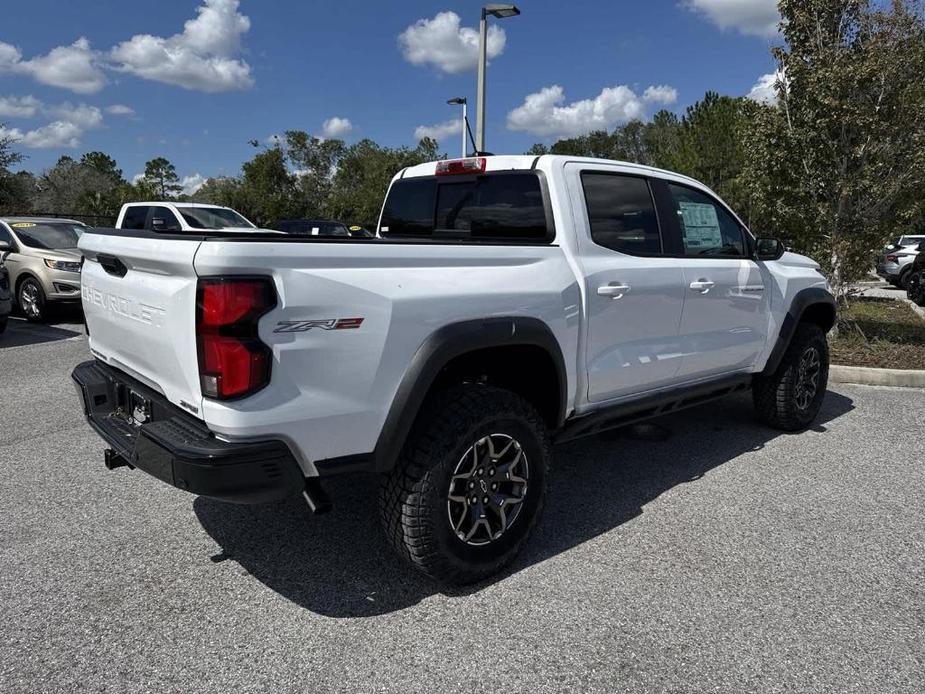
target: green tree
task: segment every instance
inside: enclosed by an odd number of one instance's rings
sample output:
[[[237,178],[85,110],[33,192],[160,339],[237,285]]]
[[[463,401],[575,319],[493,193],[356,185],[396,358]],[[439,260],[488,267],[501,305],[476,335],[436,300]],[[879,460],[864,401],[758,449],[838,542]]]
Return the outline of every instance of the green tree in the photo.
[[[239,210],[258,225],[265,226],[279,219],[291,216],[293,212],[293,199],[295,188],[295,178],[289,171],[284,153],[280,147],[273,147],[256,155],[251,161],[245,163],[242,168],[243,172],[237,199]]]
[[[106,202],[115,187],[112,180],[106,175],[67,156],[61,156],[55,165],[47,170],[36,180],[33,207],[39,212],[62,214],[77,214],[110,215],[112,211]]]
[[[176,195],[182,190],[176,170],[174,165],[162,156],[146,162],[143,178],[143,182],[156,192],[157,196],[162,199],[168,199]]]
[[[380,209],[392,177],[403,168],[438,159],[437,142],[426,137],[413,149],[406,147],[394,148],[382,147],[370,140],[364,139],[348,147],[340,161],[334,180],[334,185],[327,215],[349,223],[356,223],[374,229],[378,220]]]
[[[239,179],[228,177],[213,177],[206,180],[204,184],[191,196],[191,201],[237,208],[239,205],[241,185]]]
[[[107,177],[116,186],[124,181],[122,170],[118,168],[116,160],[103,152],[93,151],[84,154],[80,160],[80,164],[88,167]]]
[[[783,78],[777,84],[778,106],[756,107],[752,123],[745,131],[744,149],[747,153],[745,179],[767,231],[781,235],[799,249],[814,256],[823,265],[839,298],[846,296],[851,285],[869,271],[873,251],[905,225],[922,218],[925,177],[925,27],[920,6],[899,0],[886,7],[863,0],[781,0],[782,30],[786,46],[774,50]]]
[[[323,216],[330,205],[331,196],[334,188],[334,177],[340,162],[347,150],[343,141],[335,139],[323,139],[312,136],[303,131],[286,131],[285,136],[285,150],[289,163],[296,170],[295,197],[294,203],[300,215],[308,217]]]
[[[21,203],[22,187],[9,168],[21,162],[24,157],[13,149],[15,138],[8,134],[4,124],[0,123],[0,210],[9,211],[18,211],[14,209]]]

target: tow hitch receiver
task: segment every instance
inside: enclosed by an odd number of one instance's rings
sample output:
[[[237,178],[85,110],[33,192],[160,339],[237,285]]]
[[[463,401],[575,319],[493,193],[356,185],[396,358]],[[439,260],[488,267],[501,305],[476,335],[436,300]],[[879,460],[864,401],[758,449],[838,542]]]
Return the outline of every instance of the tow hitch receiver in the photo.
[[[121,455],[113,449],[109,448],[105,450],[104,457],[104,463],[106,468],[111,471],[121,467],[127,467],[134,470],[134,466],[130,463]]]

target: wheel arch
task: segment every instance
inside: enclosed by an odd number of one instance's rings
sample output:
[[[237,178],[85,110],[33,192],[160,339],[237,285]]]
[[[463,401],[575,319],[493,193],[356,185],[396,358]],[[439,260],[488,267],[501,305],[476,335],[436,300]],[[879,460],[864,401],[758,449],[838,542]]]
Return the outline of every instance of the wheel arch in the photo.
[[[491,383],[517,392],[532,402],[540,412],[550,429],[560,427],[565,418],[567,393],[567,377],[564,359],[558,342],[549,327],[539,319],[523,317],[506,317],[459,322],[444,326],[427,337],[416,352],[400,383],[379,436],[373,456],[375,469],[380,472],[391,469],[428,395],[438,389],[487,375]]]
[[[762,373],[766,375],[776,371],[792,339],[798,325],[804,321],[818,325],[826,334],[835,325],[836,317],[836,307],[835,300],[831,293],[825,289],[818,287],[811,287],[799,291],[794,297],[782,323],[774,348]]]

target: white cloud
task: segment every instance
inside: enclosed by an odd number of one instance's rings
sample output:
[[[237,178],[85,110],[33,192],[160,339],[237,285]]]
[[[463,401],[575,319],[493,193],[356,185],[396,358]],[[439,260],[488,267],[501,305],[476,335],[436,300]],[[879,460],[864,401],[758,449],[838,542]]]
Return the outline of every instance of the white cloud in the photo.
[[[772,37],[777,34],[780,17],[776,0],[684,0],[683,5],[689,9],[704,15],[714,24],[722,30],[734,29],[743,34],[764,37]]]
[[[109,106],[105,109],[107,113],[114,115],[127,116],[131,116],[135,115],[135,110],[128,106],[120,104],[114,104]]]
[[[643,95],[643,100],[648,103],[657,104],[667,106],[675,103],[678,98],[678,93],[676,89],[667,85],[659,85],[657,86],[651,86],[646,89]]]
[[[109,54],[117,70],[133,74],[143,78],[205,92],[216,92],[251,88],[254,83],[249,64],[236,56],[240,48],[241,36],[250,29],[250,19],[238,12],[239,0],[204,0],[204,4],[197,9],[198,16],[186,22],[182,33],[166,38],[145,34],[136,35],[114,47]]]
[[[267,146],[272,147],[280,146],[284,139],[281,135],[277,134],[271,134],[265,138],[264,142]]]
[[[42,107],[42,102],[32,96],[10,96],[8,97],[0,97],[0,117],[21,118],[27,118],[35,116]]]
[[[68,89],[77,93],[86,94],[96,93],[102,89],[106,82],[105,77],[100,67],[98,54],[91,49],[89,41],[82,37],[70,45],[56,47],[47,54],[23,61],[21,52],[14,46],[0,42],[0,72],[8,72],[29,76],[43,84]]]
[[[145,176],[146,175],[142,172],[143,173],[138,173],[133,176],[131,180],[131,184],[137,185],[144,180]]]
[[[194,195],[203,186],[207,179],[199,173],[188,175],[181,179],[179,184],[182,188],[182,193],[186,195]]]
[[[30,97],[24,97],[32,100],[28,103],[33,109],[32,116],[42,113],[55,120],[45,125],[25,132],[19,129],[5,129],[3,133],[29,148],[74,148],[80,146],[80,138],[87,131],[103,126],[103,115],[99,108],[83,104],[73,105],[67,102],[54,106],[46,106],[37,100]],[[30,117],[25,114],[20,117]]]
[[[461,21],[459,15],[451,11],[439,12],[433,19],[421,19],[406,29],[398,37],[399,45],[406,60],[415,65],[425,65],[430,64],[447,73],[457,73],[476,68],[478,61],[479,35],[477,29],[460,26]],[[488,29],[486,52],[490,59],[498,56],[503,52],[506,41],[506,35],[503,29],[493,24]]]
[[[440,142],[451,136],[458,135],[462,132],[462,123],[461,119],[455,119],[446,121],[442,123],[429,126],[422,125],[417,127],[414,132],[415,139],[419,141],[424,138],[430,138]]]
[[[779,71],[760,76],[747,95],[747,98],[765,104],[776,104],[778,97],[776,85],[782,79],[782,73]]]
[[[353,126],[349,119],[335,116],[326,120],[323,124],[322,131],[322,137],[330,139],[344,137],[352,131]]]
[[[669,90],[674,91],[668,86],[650,87],[641,97],[625,85],[604,88],[598,96],[564,105],[565,95],[561,86],[553,84],[527,96],[523,104],[510,112],[507,118],[507,129],[526,132],[545,137],[574,137],[595,130],[607,130],[618,124],[644,117],[647,93],[650,101],[657,102],[670,96]]]

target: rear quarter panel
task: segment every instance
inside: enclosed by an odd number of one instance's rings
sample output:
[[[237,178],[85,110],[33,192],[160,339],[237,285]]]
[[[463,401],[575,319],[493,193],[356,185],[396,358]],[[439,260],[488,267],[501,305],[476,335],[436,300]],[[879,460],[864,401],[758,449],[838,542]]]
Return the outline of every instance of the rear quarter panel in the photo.
[[[206,242],[198,250],[194,266],[200,276],[231,274],[272,274],[279,297],[277,308],[260,320],[260,338],[274,350],[271,385],[253,396],[237,402],[203,401],[203,417],[213,431],[228,438],[270,436],[287,440],[300,453],[306,474],[315,474],[311,461],[372,452],[396,391],[416,351],[431,333],[450,323],[490,317],[527,316],[544,320],[559,341],[568,372],[569,393],[573,393],[579,321],[579,287],[560,247],[552,245],[526,246],[408,244],[380,242],[364,243]],[[362,317],[360,329],[331,330],[315,327],[297,332],[276,332],[286,322],[325,321]]]

